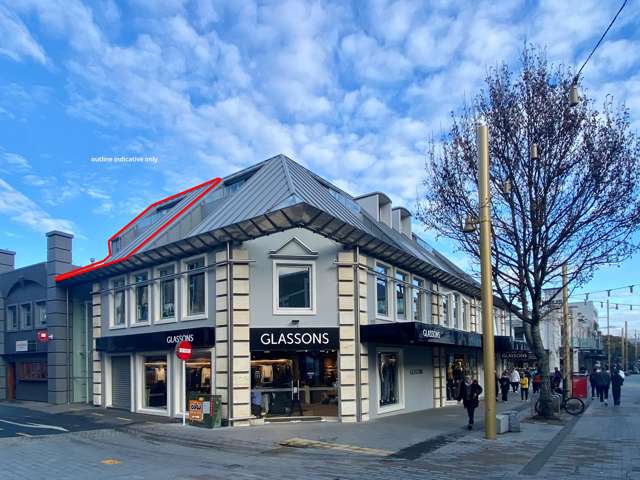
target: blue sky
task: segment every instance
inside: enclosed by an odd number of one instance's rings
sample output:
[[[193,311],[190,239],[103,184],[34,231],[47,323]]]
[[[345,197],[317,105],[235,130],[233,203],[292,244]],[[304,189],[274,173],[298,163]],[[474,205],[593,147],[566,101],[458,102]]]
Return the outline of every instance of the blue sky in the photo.
[[[618,1],[492,1],[294,2],[135,0],[130,2],[62,0],[0,0],[0,248],[16,249],[18,266],[45,259],[44,233],[55,228],[74,232],[74,263],[83,264],[106,253],[105,240],[150,202],[202,181],[227,174],[281,152],[288,155],[355,195],[376,190],[386,191],[396,203],[412,208],[420,189],[426,140],[447,128],[449,113],[479,89],[487,67],[503,60],[514,64],[525,40],[546,46],[551,61],[580,65],[620,5]],[[631,1],[583,74],[588,93],[601,102],[608,93],[631,108],[634,130],[640,128],[640,5]],[[640,282],[638,259],[600,271],[586,291]],[[426,239],[466,267],[467,260],[427,232]],[[614,312],[615,324],[626,318],[640,330],[639,312]],[[140,157],[146,161],[118,163],[95,162],[96,157]],[[618,301],[640,304],[640,297]]]

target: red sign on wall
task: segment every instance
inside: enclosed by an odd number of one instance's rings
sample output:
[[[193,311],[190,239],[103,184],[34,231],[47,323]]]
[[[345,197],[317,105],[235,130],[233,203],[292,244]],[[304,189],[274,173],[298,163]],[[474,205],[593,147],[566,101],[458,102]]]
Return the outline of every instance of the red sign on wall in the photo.
[[[190,342],[186,341],[181,341],[176,348],[176,354],[179,359],[185,361],[190,359],[192,355],[192,346]]]
[[[37,340],[42,343],[47,343],[49,339],[49,335],[47,330],[41,330],[37,331]]]

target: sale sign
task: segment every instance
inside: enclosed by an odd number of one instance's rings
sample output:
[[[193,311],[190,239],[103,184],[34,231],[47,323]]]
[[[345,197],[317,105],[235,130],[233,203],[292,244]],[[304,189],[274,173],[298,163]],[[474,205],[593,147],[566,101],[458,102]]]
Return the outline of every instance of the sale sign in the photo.
[[[191,421],[202,422],[204,419],[204,408],[203,401],[197,400],[189,400],[188,404],[189,408],[189,420]]]

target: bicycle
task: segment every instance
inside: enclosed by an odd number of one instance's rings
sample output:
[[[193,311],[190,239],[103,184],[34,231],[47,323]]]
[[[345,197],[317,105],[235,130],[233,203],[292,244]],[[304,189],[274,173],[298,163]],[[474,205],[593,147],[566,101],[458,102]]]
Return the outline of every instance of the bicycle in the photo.
[[[583,413],[585,409],[585,404],[580,398],[576,397],[569,397],[564,399],[562,395],[555,393],[552,394],[552,399],[560,398],[560,410],[564,409],[567,413],[573,416],[579,415]],[[537,414],[540,415],[540,402],[539,398],[536,402],[534,407]]]

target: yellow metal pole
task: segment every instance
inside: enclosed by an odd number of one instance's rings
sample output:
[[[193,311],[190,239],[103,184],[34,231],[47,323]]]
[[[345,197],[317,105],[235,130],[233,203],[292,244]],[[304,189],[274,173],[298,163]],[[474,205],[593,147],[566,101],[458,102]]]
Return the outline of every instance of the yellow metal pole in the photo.
[[[480,123],[477,128],[477,137],[479,156],[479,174],[478,178],[480,211],[480,252],[481,274],[481,288],[483,335],[484,390],[485,422],[485,439],[496,439],[496,384],[493,315],[492,275],[491,252],[491,226],[490,205],[489,170],[488,130],[486,125]]]
[[[563,391],[566,398],[570,397],[572,392],[572,374],[573,360],[571,356],[571,329],[569,316],[568,299],[568,270],[566,262],[562,267],[562,277],[563,287],[562,291],[563,299],[563,320],[564,336],[563,340],[564,354],[564,380]]]

